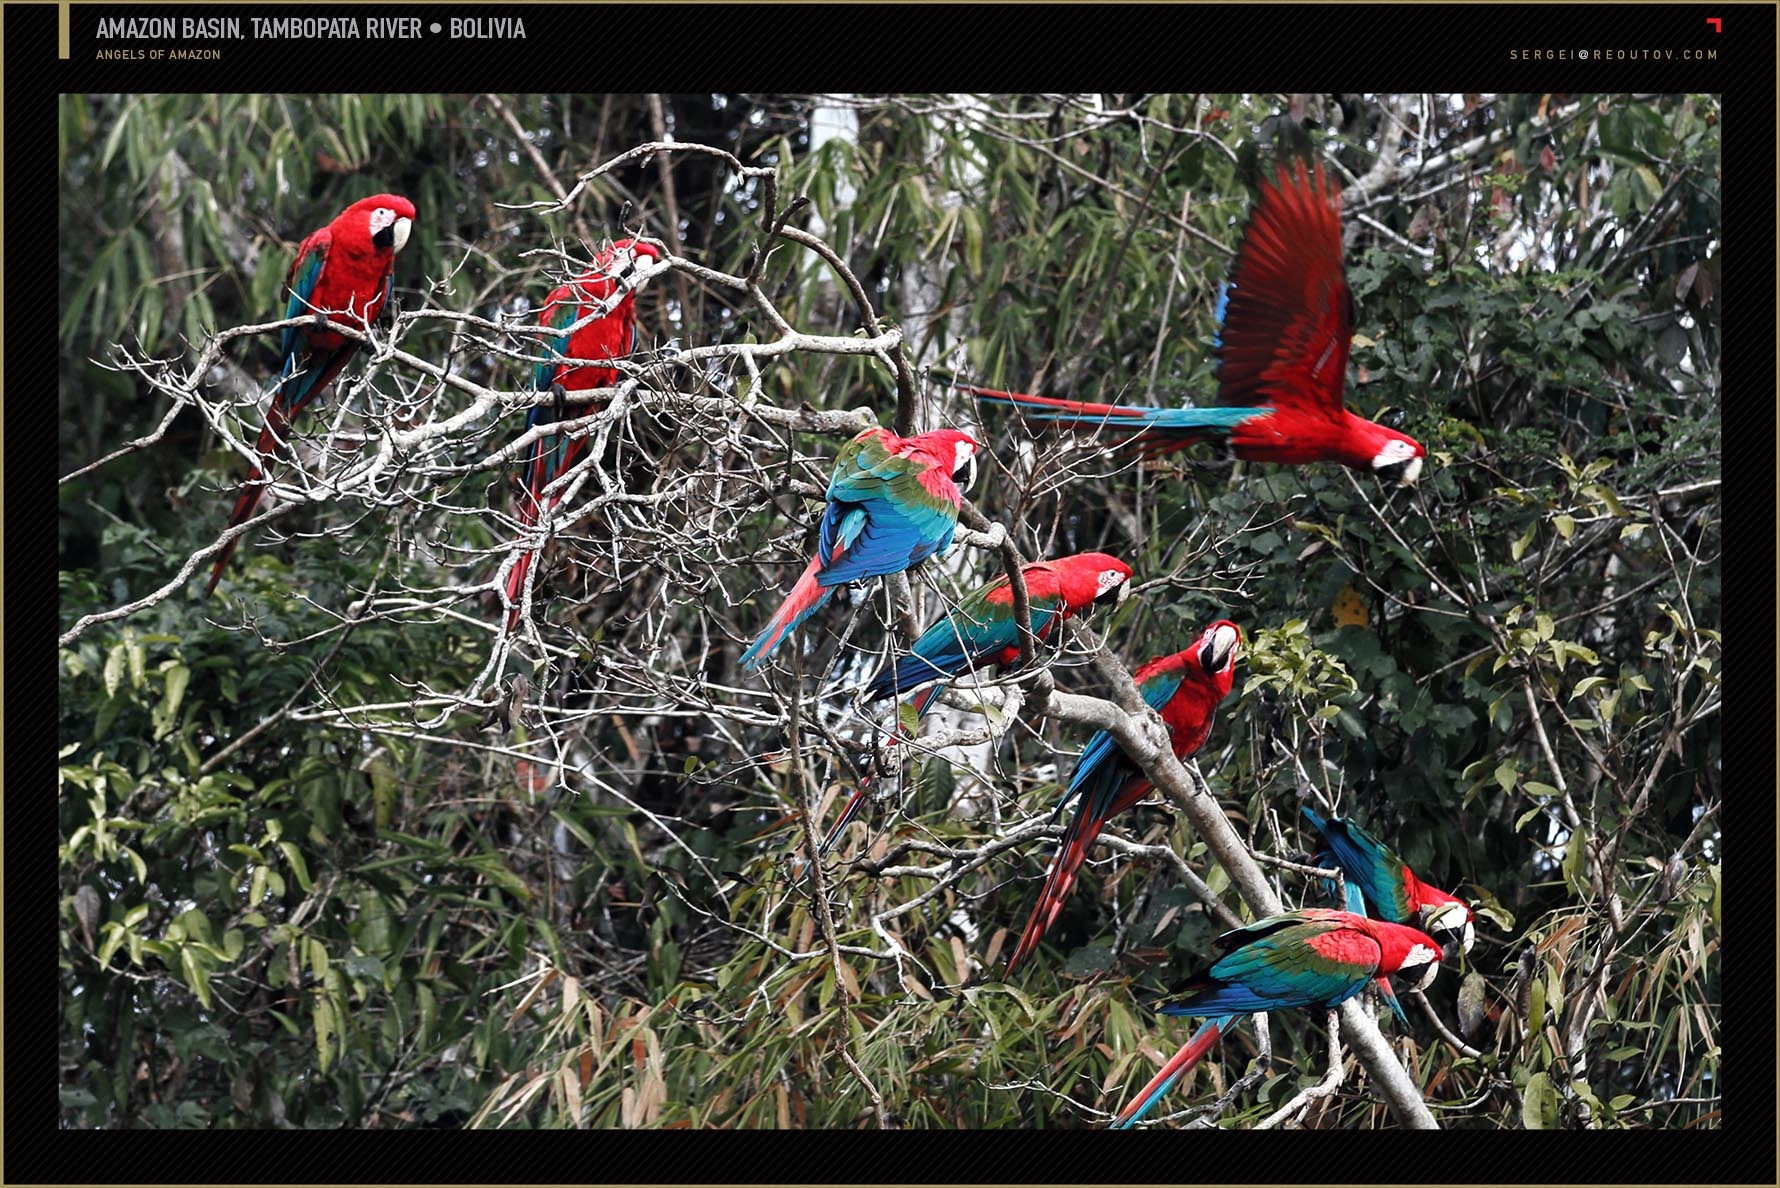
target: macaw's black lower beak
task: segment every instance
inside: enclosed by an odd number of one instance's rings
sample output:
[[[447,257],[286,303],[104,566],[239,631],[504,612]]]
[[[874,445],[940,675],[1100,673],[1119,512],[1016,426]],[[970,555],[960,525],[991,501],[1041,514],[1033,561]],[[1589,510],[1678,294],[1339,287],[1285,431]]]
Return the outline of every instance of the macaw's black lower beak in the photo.
[[[977,474],[977,465],[976,458],[973,453],[965,462],[963,466],[953,472],[954,483],[961,493],[966,493],[973,487]]]
[[[371,238],[373,243],[377,248],[387,250],[392,249],[395,245],[395,226],[391,224],[374,233]]]
[[[1129,583],[1121,582],[1120,584],[1096,596],[1092,602],[1097,606],[1115,606],[1123,602],[1129,596]]]
[[[1423,459],[1419,457],[1412,457],[1403,461],[1379,468],[1375,472],[1382,482],[1406,487],[1415,485],[1423,468]]]

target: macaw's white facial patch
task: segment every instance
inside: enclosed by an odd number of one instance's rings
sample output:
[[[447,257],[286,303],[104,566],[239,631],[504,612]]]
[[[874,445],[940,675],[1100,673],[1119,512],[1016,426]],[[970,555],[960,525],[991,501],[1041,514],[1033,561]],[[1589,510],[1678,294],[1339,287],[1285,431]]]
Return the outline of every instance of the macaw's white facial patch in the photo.
[[[1399,968],[1400,973],[1404,980],[1414,988],[1425,989],[1437,977],[1441,954],[1425,945],[1419,944],[1414,945]]]
[[[1379,469],[1406,462],[1417,457],[1415,449],[1409,442],[1399,439],[1392,439],[1386,442],[1372,462],[1372,468]]]
[[[373,210],[369,217],[369,230],[373,235],[394,223],[397,216],[393,209],[385,207],[378,207]]]
[[[1127,592],[1125,588],[1126,575],[1118,570],[1109,569],[1100,572],[1097,578],[1097,597],[1115,589],[1120,590],[1121,600]]]
[[[974,459],[977,447],[973,441],[967,440],[960,440],[955,443],[955,458],[953,468],[954,472],[963,468],[966,464]]]

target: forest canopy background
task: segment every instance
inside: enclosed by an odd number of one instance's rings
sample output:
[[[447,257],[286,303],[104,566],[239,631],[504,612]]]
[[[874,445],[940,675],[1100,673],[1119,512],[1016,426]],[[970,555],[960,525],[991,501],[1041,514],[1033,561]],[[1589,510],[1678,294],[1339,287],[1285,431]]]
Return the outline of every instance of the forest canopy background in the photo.
[[[1296,806],[1330,804],[1388,838],[1421,876],[1478,904],[1479,942],[1387,1036],[1443,1126],[1717,1126],[1720,1088],[1720,101],[1711,95],[707,96],[63,95],[59,102],[59,1028],[63,1125],[1081,1126],[1103,1121],[1190,1032],[1148,1009],[1149,994],[1200,968],[1238,893],[1176,805],[1153,803],[1114,822],[1040,957],[1011,984],[998,971],[1046,867],[1054,798],[1089,730],[963,689],[815,883],[790,877],[806,803],[827,823],[881,737],[846,696],[889,650],[1004,565],[979,539],[895,583],[837,598],[760,679],[734,664],[806,558],[831,458],[866,423],[967,427],[993,457],[970,499],[1029,558],[1103,549],[1132,563],[1136,595],[1048,666],[1057,689],[1118,698],[1092,638],[1133,668],[1228,615],[1248,634],[1235,692],[1193,768],[1285,900],[1306,892],[1286,866],[1316,848]],[[949,379],[1090,400],[1169,404],[1210,400],[1214,302],[1261,175],[1290,153],[1315,153],[1346,189],[1347,275],[1358,305],[1348,403],[1428,445],[1421,486],[1395,494],[1337,468],[1234,465],[1209,448],[1142,466],[974,406]],[[301,426],[299,451],[214,599],[180,576],[221,533],[272,366],[280,290],[296,242],[356,198],[390,190],[420,211],[396,269],[395,316]],[[676,263],[639,292],[638,350],[562,511],[516,646],[501,644],[494,580],[515,536],[509,482],[528,403],[536,307],[565,274],[626,233],[663,242]],[[1274,1015],[1271,1075],[1216,1114],[1222,1125],[1254,1125],[1326,1070],[1321,1019]],[[1352,1067],[1304,1125],[1387,1126],[1393,1115]],[[1253,1054],[1245,1030],[1172,1106],[1207,1105]]]

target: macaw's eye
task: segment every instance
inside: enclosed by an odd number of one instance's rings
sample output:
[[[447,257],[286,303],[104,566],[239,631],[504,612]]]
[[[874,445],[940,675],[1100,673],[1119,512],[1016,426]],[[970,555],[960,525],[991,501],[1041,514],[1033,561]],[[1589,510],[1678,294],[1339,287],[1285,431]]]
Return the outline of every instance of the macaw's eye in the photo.
[[[1419,477],[1423,464],[1423,458],[1416,445],[1406,440],[1393,439],[1387,442],[1372,461],[1371,467],[1381,480],[1404,486],[1413,485]]]
[[[1126,581],[1126,576],[1121,570],[1104,570],[1097,576],[1097,592],[1094,602],[1099,605],[1115,605],[1123,602],[1129,593],[1129,587]]]
[[[399,215],[392,208],[378,207],[371,212],[368,224],[373,244],[380,249],[399,251],[406,244],[411,228],[411,219]]]

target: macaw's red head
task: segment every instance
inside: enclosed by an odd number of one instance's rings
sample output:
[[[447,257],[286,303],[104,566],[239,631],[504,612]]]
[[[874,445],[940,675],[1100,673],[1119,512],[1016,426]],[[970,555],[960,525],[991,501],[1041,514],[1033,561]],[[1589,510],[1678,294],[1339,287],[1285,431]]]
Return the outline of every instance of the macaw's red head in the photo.
[[[360,249],[392,254],[401,250],[409,238],[416,212],[412,202],[398,195],[379,194],[359,200],[348,207],[330,226],[337,241],[351,246],[367,245]]]
[[[624,289],[624,295],[616,305],[627,305],[633,302],[633,294],[652,274],[660,258],[659,248],[640,240],[621,239],[595,254],[590,269],[575,280],[575,286],[585,302],[605,302]]]
[[[1088,552],[1063,558],[1054,563],[1063,571],[1063,585],[1066,601],[1072,606],[1085,607],[1089,604],[1107,606],[1120,604],[1129,594],[1128,582],[1132,574],[1131,567],[1121,560],[1106,553]]]
[[[909,441],[919,443],[918,448],[931,459],[936,466],[944,467],[961,493],[969,489],[973,484],[976,472],[975,456],[981,445],[961,430],[943,429],[923,434]]]
[[[1369,467],[1381,480],[1403,486],[1413,486],[1419,477],[1425,456],[1425,449],[1418,441],[1393,429],[1371,422],[1364,422],[1369,428],[1372,450]]]
[[[1196,662],[1212,680],[1221,695],[1227,694],[1232,686],[1234,665],[1242,642],[1241,629],[1230,620],[1220,620],[1207,627],[1189,650]]]
[[[1381,921],[1367,921],[1379,941],[1382,955],[1380,973],[1394,975],[1411,989],[1425,989],[1437,977],[1442,955],[1440,945],[1431,937],[1415,928]]]

